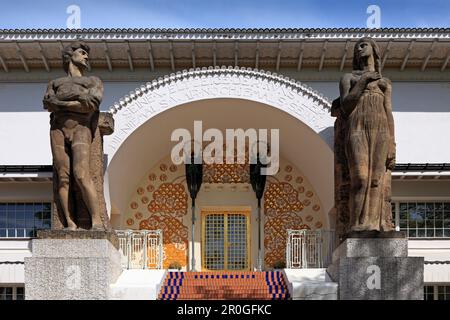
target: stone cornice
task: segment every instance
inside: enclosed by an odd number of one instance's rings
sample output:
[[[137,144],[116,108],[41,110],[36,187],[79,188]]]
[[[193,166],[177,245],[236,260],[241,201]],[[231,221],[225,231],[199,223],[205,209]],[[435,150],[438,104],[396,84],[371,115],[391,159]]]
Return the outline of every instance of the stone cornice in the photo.
[[[330,110],[331,104],[329,100],[318,92],[298,81],[293,80],[287,77],[272,72],[249,68],[230,67],[223,66],[219,67],[200,68],[185,70],[178,72],[159,78],[147,83],[124,97],[118,102],[109,108],[109,113],[114,114],[126,107],[141,96],[157,88],[176,82],[191,78],[199,78],[207,76],[220,75],[248,76],[253,78],[274,81],[310,97],[325,109]]]
[[[366,36],[378,39],[450,39],[450,28],[382,28],[378,29],[356,28],[254,28],[250,29],[228,28],[207,29],[203,28],[176,29],[142,28],[127,29],[121,28],[91,28],[87,29],[0,29],[0,41],[7,41],[66,40],[81,38],[88,40],[286,40],[319,39],[351,39]]]

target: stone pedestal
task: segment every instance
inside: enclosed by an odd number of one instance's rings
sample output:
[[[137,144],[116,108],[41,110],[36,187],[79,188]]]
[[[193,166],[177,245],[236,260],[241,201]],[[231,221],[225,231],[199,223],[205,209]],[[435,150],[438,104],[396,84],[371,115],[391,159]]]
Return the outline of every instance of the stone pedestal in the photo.
[[[381,238],[348,238],[333,252],[333,263],[328,267],[327,271],[333,281],[337,282],[339,286],[339,299],[344,300],[423,300],[423,285],[424,259],[420,257],[408,257],[408,246],[406,238]]]
[[[110,299],[110,284],[114,283],[122,272],[121,261],[121,256],[118,250],[107,237],[113,237],[102,231],[100,235],[91,234],[91,239],[88,235],[89,231],[81,231],[80,238],[76,238],[78,231],[73,232],[59,231],[59,236],[50,231],[46,238],[42,238],[43,234],[40,234],[41,238],[32,240],[32,257],[25,259],[25,299],[30,300],[67,300]]]

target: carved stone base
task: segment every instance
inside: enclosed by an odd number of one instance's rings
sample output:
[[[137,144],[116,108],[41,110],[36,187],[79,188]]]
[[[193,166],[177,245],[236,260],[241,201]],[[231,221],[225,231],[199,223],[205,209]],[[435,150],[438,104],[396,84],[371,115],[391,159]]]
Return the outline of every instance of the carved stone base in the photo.
[[[372,238],[370,239],[377,238],[393,238],[406,239],[406,233],[402,231],[386,231],[382,232],[374,230],[375,231],[352,231],[344,235],[343,234],[342,240],[344,240],[348,238]]]
[[[32,257],[25,258],[25,299],[30,300],[67,300],[110,299],[110,285],[115,282],[122,272],[121,257],[119,252],[107,237],[106,233],[100,234],[94,234],[97,232],[58,231],[58,233],[53,232],[41,232],[41,238],[32,240]],[[96,236],[103,237],[99,239],[91,238]],[[72,238],[56,238],[58,237],[74,237]]]
[[[73,231],[65,230],[38,230],[37,235],[37,239],[72,239],[70,240],[79,239],[107,239],[117,250],[119,247],[119,240],[117,234],[112,230],[102,231],[80,230]]]
[[[339,299],[344,300],[423,300],[423,284],[424,262],[423,257],[408,257],[407,239],[399,238],[348,238],[333,252],[333,263],[326,269],[333,281],[337,282],[339,286]]]

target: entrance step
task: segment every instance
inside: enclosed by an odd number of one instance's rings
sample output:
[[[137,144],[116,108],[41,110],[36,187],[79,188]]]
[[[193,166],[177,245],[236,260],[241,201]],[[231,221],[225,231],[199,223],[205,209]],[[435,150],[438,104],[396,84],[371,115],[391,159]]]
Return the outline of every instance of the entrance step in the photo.
[[[218,271],[216,272],[168,272],[159,294],[158,299],[163,300],[222,300],[226,299],[241,300],[251,299],[264,300],[286,300],[291,298],[283,274],[279,271],[252,272],[242,271]]]
[[[128,270],[124,270],[115,283],[110,285],[110,293],[111,299],[118,300],[156,300],[166,274],[166,270],[135,269],[130,269]]]
[[[337,300],[338,294],[338,284],[332,281],[325,268],[315,269],[284,269],[289,290],[293,300]]]

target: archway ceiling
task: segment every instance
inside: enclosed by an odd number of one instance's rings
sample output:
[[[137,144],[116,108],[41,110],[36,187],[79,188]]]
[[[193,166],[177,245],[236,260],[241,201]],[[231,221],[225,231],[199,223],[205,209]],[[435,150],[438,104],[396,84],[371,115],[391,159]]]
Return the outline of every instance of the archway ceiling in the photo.
[[[113,213],[120,213],[126,209],[126,205],[138,182],[148,170],[164,157],[170,154],[172,147],[177,143],[171,141],[170,137],[173,130],[179,128],[187,128],[193,136],[193,124],[195,120],[203,120],[203,130],[210,128],[220,129],[225,134],[226,127],[232,129],[239,128],[246,129],[251,128],[280,129],[280,157],[284,158],[297,166],[309,180],[318,194],[326,213],[333,207],[334,193],[333,152],[323,139],[309,127],[285,112],[262,103],[247,100],[226,98],[218,98],[198,101],[187,103],[168,110],[150,119],[132,133],[117,151],[108,168],[109,189]]]

